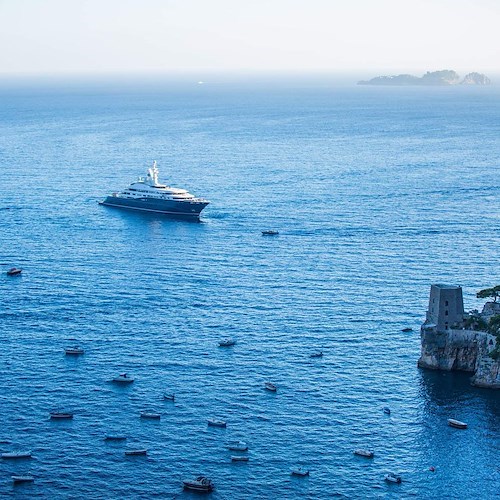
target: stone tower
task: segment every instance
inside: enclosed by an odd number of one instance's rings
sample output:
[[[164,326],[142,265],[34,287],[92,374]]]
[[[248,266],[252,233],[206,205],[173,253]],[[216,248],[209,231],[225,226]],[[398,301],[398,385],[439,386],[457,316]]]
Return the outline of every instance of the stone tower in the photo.
[[[436,331],[444,331],[453,328],[462,328],[464,317],[464,310],[462,289],[461,286],[438,284],[431,285],[428,311],[426,315],[426,325],[436,325]]]

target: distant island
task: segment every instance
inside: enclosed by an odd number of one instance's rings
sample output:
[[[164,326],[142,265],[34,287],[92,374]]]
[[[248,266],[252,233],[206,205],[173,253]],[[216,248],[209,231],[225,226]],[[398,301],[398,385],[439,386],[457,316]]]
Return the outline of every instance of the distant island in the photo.
[[[439,86],[462,85],[487,85],[491,84],[491,80],[485,75],[480,73],[474,72],[467,74],[462,80],[459,74],[452,70],[442,70],[438,71],[430,72],[425,73],[422,77],[406,74],[387,76],[379,76],[367,81],[359,81],[357,85],[372,85],[407,86],[411,85],[426,86]]]

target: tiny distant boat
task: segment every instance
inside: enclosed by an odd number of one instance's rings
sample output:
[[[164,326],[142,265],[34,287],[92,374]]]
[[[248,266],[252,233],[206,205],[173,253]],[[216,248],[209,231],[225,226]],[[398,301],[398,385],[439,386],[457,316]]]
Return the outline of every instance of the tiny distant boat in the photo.
[[[391,413],[391,411],[389,407],[384,407],[383,410],[384,414],[386,414],[390,415]]]
[[[50,415],[50,419],[56,420],[67,419],[73,419],[73,413],[65,413],[55,412],[51,412]]]
[[[32,458],[32,456],[31,452],[4,452],[6,453],[1,453],[1,458],[6,459],[21,459]]]
[[[402,482],[402,480],[400,476],[391,472],[385,475],[385,480],[388,482],[396,483],[398,484]]]
[[[236,441],[228,444],[228,449],[231,451],[241,451],[241,452],[249,450],[248,449],[248,447],[247,443],[240,441]]]
[[[231,461],[234,462],[247,462],[249,461],[249,457],[247,456],[231,456]]]
[[[133,450],[127,450],[125,451],[125,455],[130,456],[147,455],[147,449],[135,449]]]
[[[262,235],[265,236],[271,236],[278,235],[279,233],[279,231],[273,230],[264,230],[266,231],[262,231]]]
[[[272,392],[276,392],[277,390],[277,386],[270,382],[266,382],[265,385],[265,389]]]
[[[84,354],[84,349],[81,348],[77,346],[78,347],[69,348],[65,349],[65,354],[68,355],[80,355]]]
[[[14,483],[16,484],[23,483],[27,483],[34,482],[34,477],[32,476],[18,476],[15,475],[11,476]]]
[[[163,396],[163,400],[171,401],[175,401],[175,394],[171,393],[173,394],[164,394]]]
[[[22,273],[22,269],[21,268],[17,268],[13,267],[14,268],[9,269],[6,274],[10,276],[14,276],[18,275]]]
[[[123,441],[127,439],[127,437],[126,436],[114,435],[108,435],[103,439],[106,441],[115,441],[113,442]]]
[[[309,470],[303,469],[300,467],[292,469],[291,474],[297,476],[309,476],[310,473]]]
[[[352,452],[356,455],[365,457],[369,458],[373,458],[374,456],[374,452],[369,450],[361,449],[357,449]]]
[[[448,419],[448,425],[455,428],[462,429],[467,429],[467,423],[462,422],[458,420],[452,419]]]
[[[436,471],[434,470],[436,470],[434,466],[430,466],[429,469],[429,471],[434,472]]]
[[[157,413],[149,412],[141,412],[140,417],[140,418],[145,419],[157,419],[155,420],[161,419],[161,414]]]
[[[410,327],[406,327],[401,330],[401,331],[406,333],[409,332],[410,332],[414,330]]]
[[[204,476],[200,476],[193,480],[183,480],[183,485],[185,489],[201,492],[210,492],[214,490],[215,484],[211,480]]]
[[[219,342],[219,347],[227,347],[232,346],[236,344],[236,342],[235,340],[231,338],[227,338],[220,341]]]
[[[323,353],[322,351],[318,351],[320,352],[313,353],[309,356],[312,358],[319,358],[323,357]]]
[[[129,376],[128,375],[127,373],[123,373],[112,379],[113,382],[123,384],[129,384],[135,381],[134,380],[134,379]]]
[[[225,421],[213,419],[208,419],[208,426],[225,428],[227,425]]]

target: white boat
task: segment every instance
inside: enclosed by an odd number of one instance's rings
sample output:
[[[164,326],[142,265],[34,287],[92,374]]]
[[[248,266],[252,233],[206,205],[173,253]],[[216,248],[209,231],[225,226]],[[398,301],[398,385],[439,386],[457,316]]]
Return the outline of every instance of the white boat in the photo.
[[[247,462],[249,461],[249,457],[247,456],[231,456],[231,461],[236,462]]]
[[[136,449],[132,450],[127,450],[125,451],[125,455],[130,456],[143,455],[147,455],[147,449]]]
[[[140,418],[145,419],[161,419],[161,414],[157,413],[149,412],[141,412],[140,417]]]
[[[363,449],[357,449],[352,452],[356,455],[365,457],[369,458],[373,458],[374,456],[374,452],[369,450]]]
[[[32,456],[31,452],[4,452],[6,453],[1,453],[1,458],[6,459],[21,459],[32,458]]]
[[[215,486],[211,480],[204,476],[200,476],[193,480],[183,480],[183,485],[185,489],[201,492],[210,492],[214,490]]]
[[[455,419],[448,419],[448,425],[455,428],[462,429],[467,429],[467,423],[465,423]]]
[[[134,380],[134,379],[129,376],[128,375],[127,373],[123,373],[112,379],[112,382],[123,384],[129,384],[135,381]]]
[[[385,475],[385,480],[388,482],[396,483],[398,484],[402,482],[402,480],[400,476],[395,474],[391,472]]]
[[[73,413],[50,412],[50,419],[54,420],[73,419]]]
[[[318,358],[323,357],[323,353],[322,351],[318,351],[320,352],[313,353],[309,356],[312,358]]]
[[[228,449],[231,451],[241,451],[241,452],[249,450],[248,449],[248,447],[247,443],[240,441],[236,441],[228,444]]]
[[[16,484],[21,483],[25,483],[34,482],[34,477],[32,476],[20,476],[15,475],[11,476],[14,483]]]
[[[218,427],[225,428],[227,425],[225,421],[213,419],[208,419],[208,426]]]
[[[174,401],[175,401],[175,394],[171,393],[173,394],[164,394],[163,396],[163,400]]]
[[[277,386],[270,382],[266,382],[265,385],[265,389],[272,392],[276,392],[277,390]]]
[[[236,342],[235,340],[231,338],[227,338],[220,341],[219,342],[219,347],[227,347],[232,346],[236,344]]]
[[[310,473],[309,470],[303,469],[300,467],[292,469],[291,474],[297,476],[309,476]]]
[[[65,354],[68,355],[82,355],[84,354],[84,350],[81,348],[77,346],[76,347],[70,348],[65,349]]]

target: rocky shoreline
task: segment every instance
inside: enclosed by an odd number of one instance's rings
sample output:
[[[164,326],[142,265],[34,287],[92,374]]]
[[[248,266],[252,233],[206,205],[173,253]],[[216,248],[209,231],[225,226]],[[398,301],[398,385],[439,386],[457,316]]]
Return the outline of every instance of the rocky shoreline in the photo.
[[[394,86],[439,86],[462,85],[490,85],[491,81],[486,75],[476,72],[469,73],[461,80],[459,74],[452,70],[439,70],[441,71],[427,72],[421,77],[408,74],[403,74],[387,76],[379,76],[366,81],[359,81],[357,85]]]

